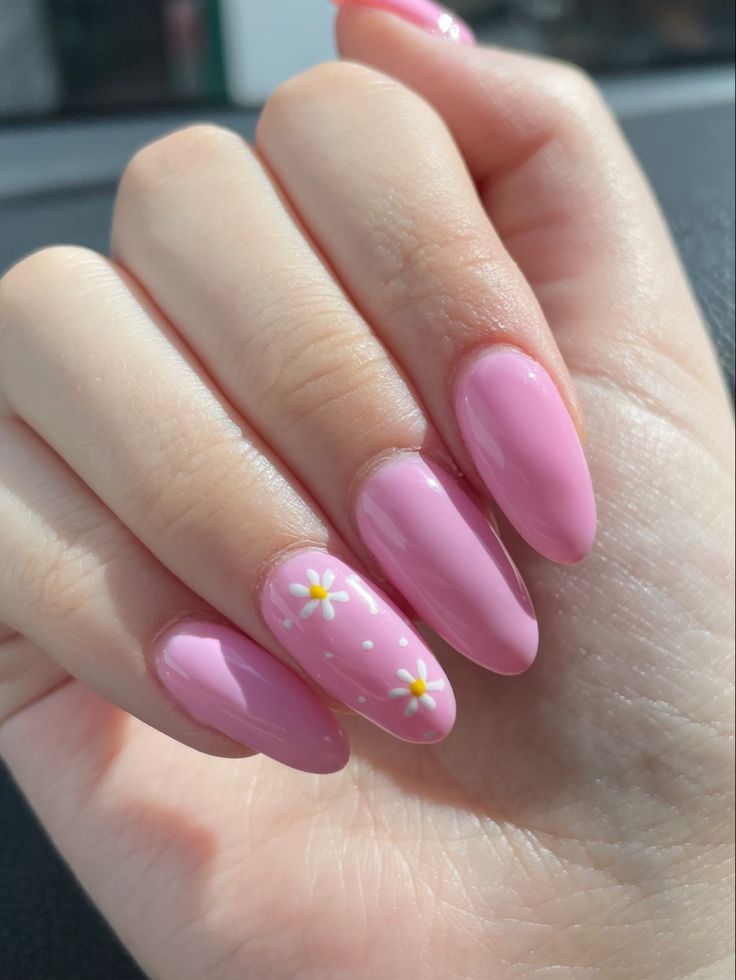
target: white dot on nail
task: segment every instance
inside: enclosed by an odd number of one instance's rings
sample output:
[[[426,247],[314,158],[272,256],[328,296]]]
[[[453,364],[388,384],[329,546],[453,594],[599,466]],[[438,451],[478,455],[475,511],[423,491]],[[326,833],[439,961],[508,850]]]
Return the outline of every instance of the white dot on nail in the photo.
[[[294,622],[290,619],[286,619],[284,620],[283,621],[283,625],[287,630],[292,628]]]
[[[367,699],[366,697],[362,695],[358,697],[358,702],[362,704],[363,704],[367,703]]]
[[[399,640],[399,646],[404,647],[408,646],[408,641],[405,637],[401,637]]]
[[[330,659],[334,658],[334,653],[328,651],[323,654],[326,659]]]
[[[436,737],[437,733],[435,730],[428,730],[423,733],[423,737],[426,739],[430,739]]]
[[[364,640],[361,645],[362,649],[366,650],[370,650],[374,648],[374,644],[373,642],[369,640]]]

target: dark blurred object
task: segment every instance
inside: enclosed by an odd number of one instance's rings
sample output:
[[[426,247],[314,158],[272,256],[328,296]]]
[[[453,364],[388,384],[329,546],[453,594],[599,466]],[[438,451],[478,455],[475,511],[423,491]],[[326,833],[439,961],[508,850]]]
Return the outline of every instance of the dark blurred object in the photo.
[[[734,0],[489,0],[457,0],[455,7],[472,21],[482,39],[571,60],[591,71],[599,72],[645,67],[731,60],[734,55]]]
[[[134,963],[112,932],[86,898],[80,886],[60,859],[0,762],[0,834],[4,843],[0,855],[0,879],[4,883],[0,893],[0,979],[5,980],[146,980],[145,976]]]
[[[597,72],[628,68],[733,60],[735,47],[735,17],[733,0],[455,0],[448,4],[471,23],[481,40],[572,60],[589,70]]]
[[[164,37],[159,6],[147,0],[118,0],[101,4],[98,0],[47,0],[47,20],[63,88],[63,108],[76,110],[107,109],[118,106],[156,104],[167,100],[167,85]]]
[[[24,117],[108,112],[118,110],[162,108],[185,104],[223,104],[226,100],[221,53],[218,0],[109,0],[0,0],[0,116],[17,120]],[[45,97],[29,100],[26,93],[35,91],[44,77],[53,79],[53,93]]]

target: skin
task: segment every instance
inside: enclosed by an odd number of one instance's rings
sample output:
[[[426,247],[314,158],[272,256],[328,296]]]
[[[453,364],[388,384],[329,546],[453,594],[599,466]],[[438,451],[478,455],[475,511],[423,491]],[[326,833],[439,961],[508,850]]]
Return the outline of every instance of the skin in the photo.
[[[3,367],[5,511],[16,518],[1,531],[8,555],[0,579],[4,633],[1,750],[62,854],[146,971],[157,978],[365,978],[720,978],[732,974],[730,931],[733,539],[732,426],[729,407],[702,323],[648,188],[591,84],[572,69],[500,52],[454,47],[380,13],[345,9],[337,21],[341,53],[380,72],[331,64],[288,83],[266,108],[256,148],[363,314],[325,276],[318,296],[278,285],[272,290],[278,344],[299,343],[299,332],[279,329],[307,313],[314,329],[301,367],[324,379],[299,399],[280,345],[269,356],[286,365],[289,385],[257,414],[224,371],[238,322],[258,314],[248,290],[227,290],[248,272],[248,239],[221,215],[234,168],[257,162],[228,135],[209,129],[179,134],[134,160],[123,182],[112,238],[119,273],[94,256],[64,250],[33,257],[9,273],[0,288]],[[326,542],[362,557],[346,506],[355,474],[383,449],[398,445],[447,445],[472,482],[476,478],[454,436],[441,364],[407,325],[406,303],[431,261],[440,296],[422,292],[429,327],[469,350],[480,322],[512,322],[513,340],[545,361],[577,415],[567,369],[574,380],[599,507],[599,543],[582,565],[557,567],[533,554],[500,523],[538,609],[542,646],[534,669],[516,678],[495,677],[435,643],[458,697],[459,719],[449,739],[429,749],[399,743],[357,718],[346,719],[354,754],[345,771],[325,778],[296,773],[261,757],[228,759],[244,750],[195,726],[166,700],[145,670],[145,654],[157,630],[182,611],[222,614],[279,654],[255,613],[255,588],[269,555],[295,541]],[[472,198],[443,193],[420,231],[423,261],[402,265],[393,308],[368,309],[376,265],[357,261],[373,241],[357,239],[342,221],[341,193],[377,228],[381,188],[405,203],[419,182],[411,155],[435,149],[441,173],[458,164],[443,125],[453,134],[491,222],[483,232]],[[162,307],[189,341],[186,309],[207,313],[214,396],[204,394],[188,351],[162,362],[156,310],[131,304],[128,283],[168,297]],[[259,242],[258,260],[303,269],[307,251],[275,235]],[[510,299],[468,274],[467,247],[515,286]],[[380,118],[386,155],[398,144],[408,163],[360,154]],[[332,319],[346,333],[340,362],[315,343]],[[346,384],[356,334],[371,369],[357,388]],[[461,208],[467,235],[444,247],[445,208]],[[103,324],[115,371],[84,354]],[[141,335],[156,371],[143,377],[118,367],[139,355]],[[304,213],[318,187],[328,221]],[[210,220],[209,250],[189,236]],[[275,211],[260,186],[246,203]],[[28,428],[28,422],[71,463],[71,470]],[[242,538],[245,512],[264,531]],[[208,467],[186,466],[211,444]],[[290,445],[286,422],[307,426]],[[181,282],[181,311],[166,286]],[[369,442],[355,455],[357,423]],[[168,342],[180,343],[169,324],[159,322]],[[345,176],[338,188],[328,176],[333,165]],[[298,454],[306,438],[318,462]],[[508,253],[497,267],[496,234]],[[184,482],[165,493],[178,466]],[[296,149],[301,170],[286,172]]]

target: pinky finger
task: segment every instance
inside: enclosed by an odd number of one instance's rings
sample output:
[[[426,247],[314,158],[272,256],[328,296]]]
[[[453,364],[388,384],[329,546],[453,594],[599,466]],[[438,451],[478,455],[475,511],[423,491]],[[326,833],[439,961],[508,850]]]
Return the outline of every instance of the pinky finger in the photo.
[[[321,773],[337,771],[345,765],[349,752],[345,733],[321,697],[290,668],[235,629],[161,565],[69,469],[24,423],[5,418],[0,424],[0,618],[8,627],[0,648],[0,708],[7,719],[73,675],[113,703],[183,743],[210,754],[241,757],[256,750],[297,769]]]

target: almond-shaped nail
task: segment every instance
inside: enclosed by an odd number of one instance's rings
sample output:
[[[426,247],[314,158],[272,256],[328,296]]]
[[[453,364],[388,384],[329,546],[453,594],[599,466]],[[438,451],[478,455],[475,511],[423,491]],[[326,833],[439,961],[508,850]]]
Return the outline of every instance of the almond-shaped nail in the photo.
[[[385,461],[364,483],[356,501],[356,517],[361,536],[388,578],[432,628],[460,652],[483,667],[504,674],[517,674],[531,666],[538,647],[538,628],[531,601],[521,577],[483,513],[448,472],[417,454],[406,454]]]
[[[516,350],[501,348],[489,351],[474,360],[460,374],[456,389],[456,413],[463,438],[490,493],[523,538],[542,555],[556,562],[573,563],[583,558],[592,547],[596,529],[596,509],[592,484],[585,456],[572,419],[554,382],[538,362]]]
[[[450,684],[433,654],[411,624],[377,587],[335,556],[314,550],[290,555],[270,574],[262,593],[262,611],[271,630],[289,653],[328,693],[395,736],[408,741],[429,743],[438,741],[448,734],[455,720],[455,700]]]
[[[472,29],[461,19],[449,9],[430,0],[333,0],[339,6],[360,6],[381,10],[397,16],[418,27],[454,42],[471,45],[476,42]]]
[[[229,737],[290,767],[313,773],[331,773],[343,768],[349,758],[349,745],[345,733],[327,706],[303,679],[276,658],[241,633],[220,624],[199,621],[177,624],[158,641],[155,657],[155,667],[160,680],[176,702],[198,722],[221,732]]]

